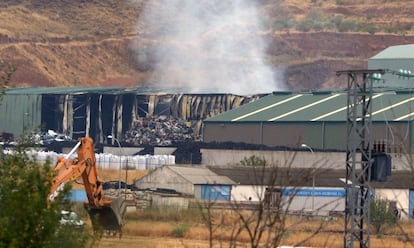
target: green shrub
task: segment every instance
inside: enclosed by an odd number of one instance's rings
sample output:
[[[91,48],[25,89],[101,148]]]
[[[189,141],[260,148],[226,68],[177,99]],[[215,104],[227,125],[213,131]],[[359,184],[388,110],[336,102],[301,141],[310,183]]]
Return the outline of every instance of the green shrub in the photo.
[[[172,235],[175,237],[184,237],[185,233],[188,231],[189,227],[189,226],[185,224],[181,224],[181,225],[174,227],[172,231]]]
[[[261,167],[266,166],[267,163],[265,159],[254,155],[251,156],[240,161],[240,164],[244,166],[249,166],[254,167],[259,166]]]
[[[286,19],[278,19],[274,21],[273,28],[276,30],[286,30],[291,28],[295,25],[294,21]]]
[[[85,247],[89,237],[86,232],[80,232],[69,225],[64,225],[60,224],[61,210],[66,209],[70,209],[69,197],[69,186],[60,192],[54,201],[49,201],[48,198],[52,184],[53,173],[48,164],[40,165],[26,155],[23,148],[19,147],[13,155],[8,155],[0,154],[0,197],[0,247]]]
[[[337,26],[339,32],[344,32],[355,31],[353,32],[359,31],[359,25],[355,21],[349,20],[343,20],[340,24],[339,22],[338,28]]]
[[[378,32],[378,28],[373,24],[369,24],[367,25],[363,27],[362,27],[361,31],[367,32],[371,34],[376,34],[374,33]]]
[[[397,28],[393,26],[386,26],[383,28],[384,32],[389,33],[396,33],[398,32],[398,28]]]
[[[390,207],[390,201],[383,199],[376,199],[370,204],[371,224],[374,228],[375,232],[375,234],[380,236],[383,228],[385,226],[393,226],[397,224],[397,218]]]

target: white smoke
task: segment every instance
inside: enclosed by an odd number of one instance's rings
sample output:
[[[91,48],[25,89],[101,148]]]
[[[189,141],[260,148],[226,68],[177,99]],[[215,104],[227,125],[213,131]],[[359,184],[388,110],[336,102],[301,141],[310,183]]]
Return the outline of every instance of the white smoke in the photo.
[[[182,87],[192,92],[227,93],[246,95],[271,92],[286,89],[283,76],[283,70],[274,68],[266,62],[266,51],[267,45],[264,28],[261,22],[257,6],[253,0],[152,0],[145,3],[138,21],[138,39],[141,45],[135,48],[139,64],[150,64],[153,73],[146,85],[168,87]]]

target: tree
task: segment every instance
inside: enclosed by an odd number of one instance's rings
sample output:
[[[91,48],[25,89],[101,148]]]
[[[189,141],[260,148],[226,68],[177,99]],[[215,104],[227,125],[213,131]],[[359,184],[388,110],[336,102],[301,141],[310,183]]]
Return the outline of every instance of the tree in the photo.
[[[380,235],[383,227],[386,225],[393,226],[397,224],[397,217],[390,207],[390,203],[388,200],[379,198],[374,201],[370,204],[371,221],[371,225],[374,227],[375,233],[375,234]]]
[[[291,223],[288,222],[289,214],[289,207],[292,203],[297,191],[304,182],[310,181],[312,170],[301,170],[300,174],[292,175],[292,163],[296,157],[296,153],[292,153],[281,162],[279,161],[269,162],[259,156],[254,155],[247,157],[240,161],[240,168],[247,167],[251,168],[248,176],[252,181],[252,185],[256,185],[254,191],[255,197],[259,200],[251,201],[247,199],[244,201],[230,201],[227,206],[227,211],[219,210],[223,208],[222,204],[214,200],[209,200],[199,203],[201,207],[204,221],[209,231],[209,243],[210,247],[214,247],[218,242],[222,248],[224,242],[228,242],[228,247],[238,247],[241,241],[244,245],[254,248],[259,247],[278,247],[284,240],[289,232],[306,220],[302,218],[295,220]],[[306,237],[297,240],[296,245],[303,245],[322,230],[325,223],[321,222]],[[282,193],[291,192],[287,195]],[[224,237],[226,232],[228,236]]]
[[[89,235],[84,231],[79,231],[73,226],[60,224],[61,214],[61,210],[70,208],[68,197],[70,187],[66,187],[56,198],[53,202],[48,201],[48,197],[52,183],[53,172],[48,163],[41,165],[38,164],[25,153],[23,148],[19,147],[11,154],[5,154],[1,151],[0,170],[0,247],[81,247],[86,245],[88,240]]]

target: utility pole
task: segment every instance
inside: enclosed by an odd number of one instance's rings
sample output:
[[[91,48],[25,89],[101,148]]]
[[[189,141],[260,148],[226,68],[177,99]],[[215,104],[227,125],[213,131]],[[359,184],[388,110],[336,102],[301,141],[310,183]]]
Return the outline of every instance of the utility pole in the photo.
[[[385,70],[351,70],[347,71],[337,71],[337,76],[346,74],[348,78],[347,93],[347,136],[346,159],[346,178],[345,187],[346,197],[345,212],[344,245],[345,248],[353,248],[355,244],[359,244],[359,248],[366,248],[370,247],[370,233],[369,229],[370,223],[371,188],[369,183],[371,171],[372,159],[371,160],[372,142],[371,134],[372,126],[372,75],[385,74]]]

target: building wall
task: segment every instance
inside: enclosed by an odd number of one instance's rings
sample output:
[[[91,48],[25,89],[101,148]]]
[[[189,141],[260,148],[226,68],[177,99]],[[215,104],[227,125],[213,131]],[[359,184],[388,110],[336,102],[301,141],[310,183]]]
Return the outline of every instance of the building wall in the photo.
[[[368,59],[368,69],[388,69],[398,71],[401,69],[406,70],[412,70],[413,59],[398,59],[392,58],[388,59],[382,58],[384,59]],[[391,73],[386,73],[381,77],[385,82],[385,86],[390,87],[412,87],[412,81],[408,79],[400,78],[396,75],[392,75]]]
[[[45,90],[52,93],[45,93],[41,90],[37,90],[38,94],[33,93],[33,89],[26,90],[31,94],[21,93],[6,93],[0,105],[0,132],[7,132],[12,133],[16,136],[22,134],[23,124],[30,126],[30,130],[43,128],[52,129],[57,132],[63,133],[75,139],[84,136],[92,137],[97,142],[106,142],[106,136],[110,134],[115,137],[121,137],[130,127],[133,121],[140,117],[150,117],[160,115],[167,115],[194,123],[195,133],[200,136],[201,120],[238,107],[261,97],[261,95],[249,96],[239,96],[228,94],[192,94],[174,93],[168,94],[157,92],[149,93],[148,89],[133,91],[128,89],[124,91],[119,89],[115,91],[102,89],[89,91],[81,88],[74,90],[70,88],[57,90]]]
[[[238,142],[261,145],[272,146],[297,147],[304,143],[315,149],[340,150],[345,150],[347,142],[347,127],[345,122],[277,122],[265,123],[261,122],[253,123],[213,123],[205,122],[203,128],[203,140],[206,142]],[[386,142],[388,148],[393,150],[404,147],[406,151],[413,138],[410,129],[411,122],[373,122],[372,127],[372,140],[375,142]]]
[[[294,168],[308,168],[315,166],[318,168],[324,168],[345,169],[346,156],[346,152],[324,152],[314,151],[313,153],[307,150],[303,151],[279,151],[247,150],[236,150],[204,149],[206,148],[202,149],[201,148],[202,158],[201,164],[206,165],[216,166],[235,165],[239,164],[243,159],[254,155],[265,159],[270,164],[275,164],[283,167],[286,166],[290,166]],[[392,170],[411,170],[409,159],[409,157],[398,153],[391,153],[392,159]]]
[[[265,188],[264,186],[248,185],[234,185],[232,188],[231,200],[236,201],[260,201],[264,199]]]
[[[236,142],[241,142],[253,144],[260,144],[262,137],[261,133],[262,127],[256,124],[233,124],[227,123],[219,124],[205,123],[203,130],[203,142],[214,142],[212,141],[220,142],[229,142],[227,141]]]
[[[0,104],[0,132],[5,132],[12,133],[16,137],[23,134],[24,130],[27,132],[32,130],[41,128],[41,112],[42,99],[41,95],[3,95],[3,98]]]
[[[269,122],[247,123],[213,123],[205,122],[203,129],[203,140],[206,142],[239,142],[270,146],[277,146],[298,147],[303,143],[310,145],[314,148],[323,149],[344,149],[346,142],[346,127],[345,123],[306,122]]]
[[[326,188],[316,187],[315,189],[311,188],[307,188],[293,189],[298,190],[296,194],[292,196],[292,200],[289,204],[288,201],[284,207],[290,211],[312,211],[316,212],[320,215],[329,215],[330,212],[343,212],[345,208],[345,192],[343,188]],[[283,195],[287,198],[290,197],[287,193]],[[312,191],[314,193],[312,196]]]
[[[230,201],[231,199],[231,189],[232,189],[231,185],[200,185],[200,195],[196,195],[196,198],[199,199],[206,201]]]
[[[397,203],[397,208],[402,211],[401,212],[401,218],[404,219],[408,219],[409,217],[409,190],[407,189],[381,189],[377,188],[379,189],[375,189],[375,197],[385,199],[391,201],[396,201]]]
[[[254,155],[264,159],[270,164],[285,167],[289,166],[299,168],[312,167],[315,163],[318,168],[328,168],[345,169],[345,165],[346,153],[342,152],[322,152],[314,151],[313,153],[308,150],[302,151],[274,151],[252,150],[237,150],[205,149],[201,149],[202,157],[202,164],[206,165],[219,166],[240,164],[243,159]]]
[[[194,195],[194,188],[193,184],[174,172],[166,166],[162,166],[164,167],[159,168],[140,179],[135,182],[136,187],[140,189],[157,188],[163,188],[176,190],[178,192],[191,195]]]
[[[187,209],[189,205],[190,199],[188,198],[173,196],[166,196],[154,194],[152,194],[151,197],[151,207],[155,207],[160,209],[167,208],[186,209]]]
[[[312,211],[318,212],[318,214],[327,215],[331,212],[343,212],[345,208],[345,192],[343,188],[325,188],[317,187],[314,189],[315,195],[312,197],[313,188],[289,188],[283,189],[281,194],[283,198],[281,207],[291,212]],[[238,202],[249,201],[256,202],[265,200],[265,196],[266,186],[248,185],[235,185],[232,189],[232,201],[240,201]],[[295,193],[291,192],[298,191]]]

